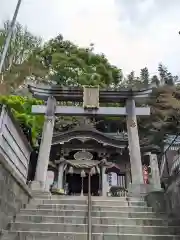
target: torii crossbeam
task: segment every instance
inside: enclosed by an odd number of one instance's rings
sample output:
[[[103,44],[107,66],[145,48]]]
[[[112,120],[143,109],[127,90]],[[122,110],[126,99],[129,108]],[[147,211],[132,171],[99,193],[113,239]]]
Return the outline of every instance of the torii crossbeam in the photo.
[[[126,107],[100,107],[97,109],[84,109],[83,107],[65,106],[56,106],[55,112],[54,113],[55,115],[70,116],[92,116],[96,115],[101,116],[112,116],[116,117],[122,115],[127,115],[127,111]],[[150,108],[148,107],[136,107],[135,110],[135,115],[138,116],[146,116],[150,115]],[[46,114],[47,108],[47,106],[37,105],[33,105],[32,108],[32,113],[35,114]]]

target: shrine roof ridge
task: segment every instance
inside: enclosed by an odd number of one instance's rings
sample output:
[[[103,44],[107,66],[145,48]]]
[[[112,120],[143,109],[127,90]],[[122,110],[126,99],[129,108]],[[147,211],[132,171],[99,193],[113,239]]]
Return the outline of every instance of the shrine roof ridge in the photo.
[[[114,136],[108,136],[108,134],[101,132],[93,128],[89,128],[80,126],[79,127],[63,132],[54,134],[53,137],[52,141],[52,145],[56,145],[60,143],[61,142],[67,141],[67,142],[73,139],[77,139],[85,137],[99,141],[104,144],[107,145],[117,148],[122,148],[126,147],[128,143],[128,140],[125,136],[124,140],[123,138],[117,138]],[[140,146],[142,152],[147,152],[149,151],[158,153],[162,150],[157,146],[149,143],[149,144],[141,142]]]
[[[52,141],[52,145],[54,145],[58,144],[62,141],[69,141],[72,139],[74,139],[80,137],[84,137],[92,139],[95,139],[105,144],[110,145],[117,148],[125,147],[127,144],[127,139],[121,139],[121,140],[114,137],[107,136],[107,135],[95,129],[91,128],[87,128],[80,126],[78,127],[68,131],[61,133],[56,133],[53,137]]]
[[[77,87],[66,87],[58,85],[54,85],[50,86],[46,85],[28,85],[28,90],[32,93],[34,97],[43,100],[47,100],[49,96],[51,96],[55,97],[57,101],[74,101],[83,102],[83,88]],[[107,89],[103,89],[99,91],[99,102],[104,103],[116,103],[131,97],[136,98],[147,98],[150,93],[152,92],[152,88],[145,88],[140,90],[126,89],[117,90]]]

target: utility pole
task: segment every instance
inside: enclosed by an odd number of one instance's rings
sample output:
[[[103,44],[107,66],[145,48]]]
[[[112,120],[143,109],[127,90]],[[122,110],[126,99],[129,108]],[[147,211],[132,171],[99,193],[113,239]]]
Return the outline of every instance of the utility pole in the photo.
[[[0,57],[0,75],[2,72],[5,60],[7,54],[11,39],[15,25],[17,17],[20,7],[22,0],[18,0],[18,2],[16,6],[15,12],[14,13],[13,18],[10,25],[8,32],[8,34],[5,41],[4,47],[2,53]]]

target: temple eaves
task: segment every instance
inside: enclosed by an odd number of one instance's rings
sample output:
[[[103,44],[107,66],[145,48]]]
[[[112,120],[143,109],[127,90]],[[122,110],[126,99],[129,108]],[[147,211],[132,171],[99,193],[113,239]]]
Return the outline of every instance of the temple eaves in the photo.
[[[54,135],[52,141],[52,145],[56,145],[65,142],[67,142],[73,139],[80,138],[86,138],[93,139],[103,144],[104,145],[108,145],[117,148],[125,148],[123,147],[127,146],[127,139],[120,139],[122,140],[113,137],[109,137],[109,136],[103,133],[98,131],[95,129],[75,128],[75,129]]]
[[[57,101],[73,101],[82,102],[83,100],[83,88],[75,87],[71,87],[69,88],[56,85],[49,86],[43,85],[28,85],[28,88],[34,97],[43,100],[47,100],[49,96],[53,96]],[[123,89],[121,90],[100,90],[99,93],[99,102],[102,103],[118,103],[125,100],[126,99],[130,98],[141,99],[147,98],[152,91],[151,87],[150,89],[132,90]]]
[[[111,135],[110,137],[107,133],[103,133],[95,129],[88,129],[76,128],[62,133],[58,133],[53,136],[52,142],[52,146],[55,145],[62,144],[62,145],[66,142],[68,142],[72,140],[73,139],[92,139],[100,143],[105,146],[108,146],[118,148],[124,148],[128,146],[128,139],[123,137],[122,136],[122,135],[117,138]],[[142,140],[140,144],[141,150],[141,152],[145,152],[149,151],[153,152],[158,153],[160,152],[160,148],[158,146],[147,143],[145,145]]]

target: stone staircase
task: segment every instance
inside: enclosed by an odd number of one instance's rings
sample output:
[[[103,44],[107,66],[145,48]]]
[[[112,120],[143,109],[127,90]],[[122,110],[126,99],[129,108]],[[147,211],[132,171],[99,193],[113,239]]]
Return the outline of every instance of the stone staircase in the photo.
[[[165,240],[175,240],[180,239],[180,221],[176,221],[172,219],[168,219],[164,213],[154,213],[151,208],[146,205],[145,201],[136,198],[132,198],[128,200],[125,198],[112,198],[92,197],[92,240],[148,240],[152,239]],[[80,197],[52,196],[50,199],[46,198],[36,198],[32,200],[26,209],[22,209],[20,213],[16,217],[15,222],[12,223],[9,232],[3,232],[1,240],[61,240],[65,239],[70,240],[87,240],[87,216],[88,214],[87,197]]]

